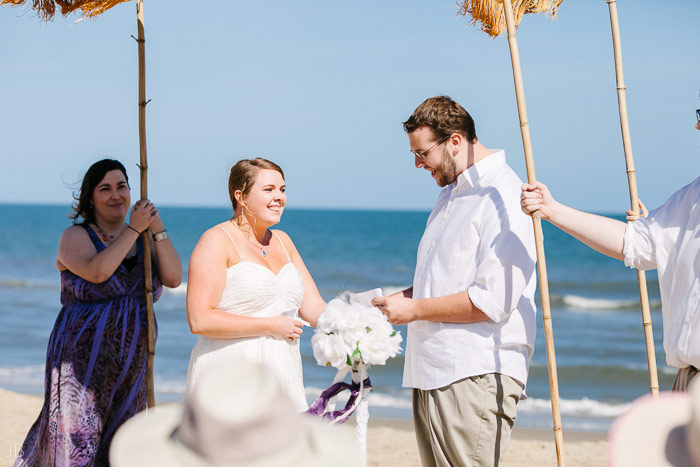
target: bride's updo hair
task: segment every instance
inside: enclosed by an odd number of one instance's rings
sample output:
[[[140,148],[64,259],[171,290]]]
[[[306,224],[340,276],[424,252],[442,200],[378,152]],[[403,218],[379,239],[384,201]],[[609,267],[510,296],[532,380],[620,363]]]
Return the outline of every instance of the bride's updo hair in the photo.
[[[234,195],[236,191],[240,190],[245,198],[255,181],[256,176],[261,169],[265,169],[274,170],[280,173],[284,180],[284,171],[275,163],[263,158],[255,158],[253,159],[244,159],[239,161],[231,168],[228,186],[229,194],[234,212],[238,204]]]

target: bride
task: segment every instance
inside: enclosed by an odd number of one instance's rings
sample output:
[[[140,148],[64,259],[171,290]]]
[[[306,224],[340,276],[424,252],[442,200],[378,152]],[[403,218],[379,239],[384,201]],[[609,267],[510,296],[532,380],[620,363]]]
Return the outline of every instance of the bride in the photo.
[[[303,325],[300,317],[315,327],[319,316],[324,310],[326,305],[290,237],[282,231],[269,229],[280,221],[286,202],[284,173],[277,164],[262,158],[238,161],[230,170],[229,191],[234,213],[232,218],[209,229],[201,237],[190,258],[187,294],[187,315],[191,332],[200,335],[192,351],[188,370],[187,393],[206,368],[227,361],[243,359],[265,364],[272,369],[299,412],[307,410],[303,380],[299,341]]]

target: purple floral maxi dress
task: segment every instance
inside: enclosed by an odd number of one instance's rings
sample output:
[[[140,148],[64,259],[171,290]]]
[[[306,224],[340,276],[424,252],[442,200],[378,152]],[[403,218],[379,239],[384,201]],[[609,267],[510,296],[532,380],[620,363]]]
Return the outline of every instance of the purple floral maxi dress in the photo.
[[[122,423],[146,408],[147,319],[144,284],[143,250],[140,237],[137,242],[137,255],[125,259],[109,279],[99,284],[91,283],[67,270],[61,273],[61,302],[63,306],[58,316],[48,342],[45,372],[45,399],[40,415],[29,431],[14,466],[108,466],[108,451],[113,435]],[[91,228],[85,227],[98,252],[106,248]],[[153,267],[154,302],[160,297],[162,287]]]

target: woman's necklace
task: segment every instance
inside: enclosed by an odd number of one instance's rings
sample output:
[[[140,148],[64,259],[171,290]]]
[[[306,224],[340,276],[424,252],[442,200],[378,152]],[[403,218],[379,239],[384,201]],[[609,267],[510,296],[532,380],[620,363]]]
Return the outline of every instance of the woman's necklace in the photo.
[[[96,230],[103,242],[112,241],[110,240],[114,239],[114,235],[107,235],[99,226],[96,222],[95,222],[91,224],[94,228],[94,230]]]
[[[259,248],[261,252],[263,257],[267,257],[267,253],[262,245],[257,242],[253,242],[247,234],[246,237],[249,241],[252,244]],[[238,228],[241,232],[245,234],[241,228],[232,220],[234,219],[229,219],[230,222]]]

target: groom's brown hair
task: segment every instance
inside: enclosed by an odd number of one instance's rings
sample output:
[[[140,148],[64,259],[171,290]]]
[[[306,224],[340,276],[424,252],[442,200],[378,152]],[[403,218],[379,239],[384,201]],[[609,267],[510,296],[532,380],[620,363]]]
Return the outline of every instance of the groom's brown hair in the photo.
[[[447,138],[454,133],[458,133],[465,137],[470,143],[475,143],[478,139],[476,133],[474,121],[468,112],[459,104],[447,96],[435,96],[427,99],[416,108],[408,120],[403,123],[404,130],[409,134],[422,127],[427,127],[431,129],[436,140],[441,140]]]

